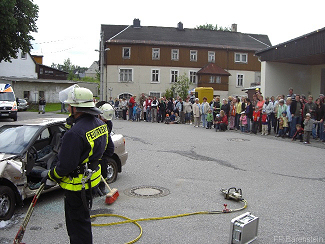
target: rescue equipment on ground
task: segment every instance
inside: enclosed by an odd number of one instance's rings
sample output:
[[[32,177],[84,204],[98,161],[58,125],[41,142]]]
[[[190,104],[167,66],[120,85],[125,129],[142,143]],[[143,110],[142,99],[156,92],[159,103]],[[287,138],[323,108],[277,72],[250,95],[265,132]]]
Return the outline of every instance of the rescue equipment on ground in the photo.
[[[253,215],[249,212],[246,212],[246,213],[239,216],[231,220],[230,233],[230,244],[244,244],[253,242],[257,237],[259,218]]]
[[[127,243],[128,244],[134,243],[138,241],[141,237],[143,232],[141,225],[137,222],[145,221],[160,220],[176,218],[203,214],[219,214],[230,213],[239,211],[243,210],[248,207],[247,206],[247,202],[242,196],[242,191],[243,190],[232,187],[226,190],[224,189],[223,188],[221,192],[224,194],[228,194],[228,200],[232,200],[239,201],[244,203],[244,206],[240,208],[236,209],[227,209],[227,204],[224,204],[225,208],[225,209],[221,210],[207,211],[203,211],[176,215],[160,217],[145,218],[135,219],[131,219],[127,217],[121,215],[111,214],[101,214],[91,215],[90,218],[111,217],[119,218],[124,219],[124,221],[96,224],[93,220],[92,225],[93,226],[101,227],[106,226],[110,226],[124,224],[131,223],[137,226],[138,227],[140,232],[138,236],[133,240]]]

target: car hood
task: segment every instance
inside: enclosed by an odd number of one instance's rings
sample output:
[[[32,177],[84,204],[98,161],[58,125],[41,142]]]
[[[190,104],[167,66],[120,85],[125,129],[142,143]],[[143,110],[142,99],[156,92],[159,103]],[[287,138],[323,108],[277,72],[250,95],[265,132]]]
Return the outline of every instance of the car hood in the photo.
[[[8,179],[12,181],[16,178],[14,177],[18,175],[19,179],[22,172],[22,162],[21,162],[18,160],[13,160],[18,156],[16,155],[15,155],[0,153],[0,178],[3,177]]]

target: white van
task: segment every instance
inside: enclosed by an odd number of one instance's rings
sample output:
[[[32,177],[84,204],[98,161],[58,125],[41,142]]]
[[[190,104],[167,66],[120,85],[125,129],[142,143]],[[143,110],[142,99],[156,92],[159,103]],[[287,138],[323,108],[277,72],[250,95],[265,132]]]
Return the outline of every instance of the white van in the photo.
[[[0,118],[10,117],[11,118],[15,121],[17,121],[17,105],[15,95],[12,86],[9,84],[1,84],[0,82]]]

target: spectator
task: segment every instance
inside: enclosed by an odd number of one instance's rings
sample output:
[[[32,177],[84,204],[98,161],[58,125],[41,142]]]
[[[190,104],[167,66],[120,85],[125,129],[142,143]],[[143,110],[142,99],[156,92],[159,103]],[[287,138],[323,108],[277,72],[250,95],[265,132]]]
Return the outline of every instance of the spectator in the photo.
[[[193,108],[194,125],[194,127],[197,127],[198,128],[200,124],[200,115],[201,117],[200,110],[200,106],[199,99],[197,98],[195,98],[195,103],[194,103],[192,108]]]
[[[279,104],[277,110],[277,116],[278,126],[279,130],[281,129],[279,128],[280,126],[279,124],[282,113],[286,111],[287,107],[284,103],[284,101],[282,98],[279,100]],[[280,136],[278,135],[279,133],[279,132],[277,129],[277,136]]]
[[[270,134],[268,132],[268,116],[266,110],[262,110],[261,120],[262,126],[262,131],[261,135],[266,135]]]
[[[188,124],[192,124],[191,118],[192,108],[192,104],[189,100],[189,99],[188,97],[184,103],[183,101],[183,107],[185,114],[185,123]]]
[[[280,117],[279,124],[279,132],[277,136],[280,137],[284,138],[288,129],[288,119],[286,111],[283,111]]]
[[[158,110],[158,122],[162,122],[162,124],[165,120],[166,112],[166,104],[163,97],[159,99]]]
[[[215,97],[214,100],[211,105],[213,106],[211,106],[213,110],[213,119],[215,119],[215,116],[219,114],[220,114],[221,109],[220,98],[221,97]]]
[[[159,102],[158,102],[156,97],[154,97],[151,103],[151,119],[152,123],[157,122],[158,122],[157,118],[157,114],[158,110],[157,112]]]
[[[287,112],[288,126],[287,132],[289,132],[288,135],[291,139],[292,136],[290,136],[291,123],[292,119],[292,115],[290,110],[292,101],[291,97],[288,97],[286,103],[287,107],[286,112]]]
[[[306,114],[309,113],[311,118],[311,119],[315,120],[316,118],[316,105],[317,104],[313,103],[313,98],[310,94],[308,97],[308,102],[305,104],[303,112],[304,117],[306,117]],[[316,126],[314,123],[312,130],[312,135],[315,140],[316,138]]]
[[[121,102],[120,106],[122,110],[122,114],[123,120],[126,120],[127,118],[126,113],[127,115],[127,103],[126,98],[123,97]]]
[[[207,123],[206,119],[209,108],[210,107],[206,97],[203,97],[203,101],[200,107],[201,116],[202,122],[202,127],[205,128],[207,127]]]
[[[235,103],[236,108],[235,123],[235,130],[239,130],[240,128],[240,118],[242,110],[242,104],[239,97],[238,99],[237,97],[236,101],[236,105]]]
[[[180,116],[180,123],[183,124],[185,123],[185,116],[183,102],[182,98],[179,98],[178,103],[176,105],[177,111],[178,109],[178,113]]]
[[[296,134],[297,127],[296,126],[297,124],[301,124],[302,120],[301,114],[302,116],[302,111],[303,105],[300,100],[300,95],[297,94],[295,98],[295,100],[293,100],[291,104],[290,109],[292,115],[292,119],[291,124],[289,136],[292,137]]]
[[[221,110],[223,110],[229,119],[230,106],[231,105],[227,103],[229,102],[225,99],[223,99],[223,103],[221,107]]]
[[[293,88],[291,86],[289,89],[289,95],[288,93],[287,98],[291,98],[292,101],[294,101],[296,96],[293,92]]]
[[[215,127],[216,133],[218,129],[223,132],[227,130],[228,123],[228,119],[223,110],[221,110],[219,116],[216,116]]]
[[[133,108],[134,107],[136,103],[135,98],[136,100],[136,95],[132,96],[129,100],[128,104],[129,110],[129,120],[132,120]]]
[[[310,113],[306,113],[304,123],[303,122],[304,126],[304,144],[310,144],[310,136],[312,132],[314,126],[315,120],[311,118],[311,114]]]
[[[44,97],[41,97],[39,100],[39,109],[38,114],[43,113],[41,114],[45,114],[45,111],[46,101]]]
[[[255,106],[255,109],[253,113],[253,118],[252,133],[257,134],[258,127],[261,114],[258,106]]]
[[[246,102],[247,104],[245,112],[247,119],[247,132],[250,132],[251,130],[251,124],[253,117],[253,107],[249,98],[246,98]]]
[[[324,119],[323,121],[324,117],[325,111],[324,105],[321,100],[320,98],[317,98],[315,102],[316,106],[315,113],[316,121],[318,122],[317,125],[317,131],[316,129],[317,136],[319,140],[323,140],[323,136],[324,124],[323,125]]]
[[[211,108],[210,110],[209,108],[208,113],[206,118],[207,122],[207,128],[205,129],[210,129],[212,128],[213,120],[213,116]]]
[[[235,124],[236,108],[236,99],[234,98],[230,105],[230,112],[229,127],[230,130],[234,130],[235,128]]]
[[[292,139],[294,142],[297,138],[301,141],[299,142],[303,142],[303,138],[304,130],[301,125],[302,124],[296,124],[296,131],[293,137],[292,138]],[[296,97],[297,99],[297,96]]]
[[[245,112],[244,110],[241,114],[240,120],[241,128],[241,132],[247,132],[247,117]]]
[[[270,134],[271,132],[272,123],[275,118],[274,115],[274,107],[273,102],[270,101],[268,96],[267,98],[266,96],[265,102],[263,108],[264,111],[265,109],[267,116],[267,122],[268,120],[267,128],[268,126],[267,131],[268,131],[267,134]],[[262,126],[263,128],[263,125]],[[263,132],[263,129],[262,130]]]
[[[151,121],[151,106],[152,100],[151,96],[148,96],[147,100],[146,98],[146,121],[149,122]]]

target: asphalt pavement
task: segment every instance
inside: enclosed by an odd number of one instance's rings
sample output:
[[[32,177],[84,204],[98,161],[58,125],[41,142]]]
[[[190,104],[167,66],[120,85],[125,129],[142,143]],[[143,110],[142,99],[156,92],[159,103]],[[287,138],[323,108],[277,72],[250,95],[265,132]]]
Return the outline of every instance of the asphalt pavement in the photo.
[[[92,214],[107,213],[122,215],[132,219],[167,216],[202,211],[223,210],[226,203],[229,209],[238,209],[244,204],[226,200],[220,192],[220,188],[236,187],[242,189],[244,198],[249,202],[247,209],[239,212],[223,214],[205,214],[171,219],[139,222],[142,227],[143,235],[137,243],[229,243],[230,220],[248,211],[260,219],[257,239],[252,243],[325,243],[325,232],[324,211],[325,199],[323,192],[325,181],[324,155],[324,143],[314,141],[309,145],[271,136],[251,135],[233,131],[219,132],[202,128],[195,128],[191,125],[172,125],[144,122],[134,122],[119,120],[114,120],[113,130],[124,135],[129,158],[122,172],[111,186],[118,189],[120,196],[112,206],[105,205],[105,197],[95,197]],[[63,194],[61,190],[41,195],[28,225],[23,241],[27,243],[69,243],[65,225],[63,205]],[[93,227],[94,243],[125,243],[131,241],[139,235],[139,227],[130,223],[116,226]],[[30,202],[28,199],[23,208],[19,207],[12,220],[0,223],[0,243],[12,243]],[[103,223],[117,221],[117,218],[96,218],[93,223]],[[64,116],[53,113],[53,117]]]

